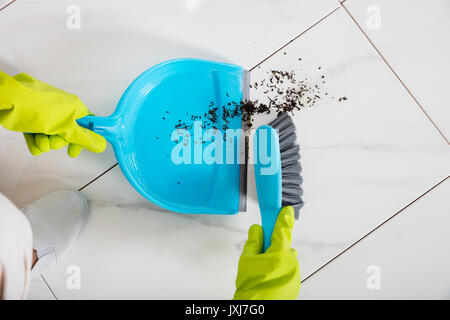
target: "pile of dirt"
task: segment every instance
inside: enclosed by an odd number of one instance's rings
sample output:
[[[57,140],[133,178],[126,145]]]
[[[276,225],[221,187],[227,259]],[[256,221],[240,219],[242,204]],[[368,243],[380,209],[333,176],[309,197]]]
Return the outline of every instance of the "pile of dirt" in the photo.
[[[259,82],[255,82],[250,85],[253,95],[263,97],[265,101],[261,102],[258,100],[248,100],[236,102],[230,102],[222,106],[215,106],[214,102],[210,102],[208,112],[202,115],[191,115],[190,123],[179,120],[175,127],[177,129],[184,129],[188,130],[192,129],[194,120],[203,121],[203,129],[209,128],[227,130],[231,120],[237,117],[241,117],[248,129],[252,127],[254,116],[260,114],[269,114],[273,112],[278,115],[287,112],[292,115],[303,108],[309,108],[315,106],[322,98],[329,96],[325,88],[326,79],[324,74],[320,75],[319,79],[310,80],[306,77],[301,78],[297,76],[295,71],[275,70],[267,71],[267,76]],[[339,97],[338,102],[347,100],[347,97]],[[218,123],[222,123],[222,127],[218,128]],[[221,116],[221,121],[219,121],[219,113]],[[322,69],[319,65],[318,70]],[[333,96],[328,98],[335,99]]]

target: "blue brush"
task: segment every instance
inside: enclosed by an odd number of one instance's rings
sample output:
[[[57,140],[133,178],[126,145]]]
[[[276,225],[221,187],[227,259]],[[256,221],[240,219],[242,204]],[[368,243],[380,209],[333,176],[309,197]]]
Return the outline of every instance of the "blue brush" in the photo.
[[[296,128],[290,116],[286,113],[284,113],[268,125],[261,126],[256,131],[254,140],[255,176],[258,198],[261,215],[262,225],[264,236],[263,253],[270,247],[273,230],[279,213],[282,207],[287,206],[293,206],[296,219],[298,219],[299,213],[299,209],[303,206],[302,195],[303,194],[301,172],[299,146],[296,142]]]

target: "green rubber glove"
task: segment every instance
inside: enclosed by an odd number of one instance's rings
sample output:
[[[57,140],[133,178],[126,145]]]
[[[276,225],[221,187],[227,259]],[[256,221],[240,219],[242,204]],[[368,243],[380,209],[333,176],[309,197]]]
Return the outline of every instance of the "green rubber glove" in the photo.
[[[297,252],[291,248],[291,234],[294,224],[294,211],[292,207],[284,207],[280,212],[275,225],[271,240],[271,245],[264,254],[262,253],[263,243],[263,228],[259,225],[252,225],[249,230],[248,234],[248,238],[239,261],[238,270],[236,281],[236,291],[233,299],[242,300],[288,300],[297,299],[300,291],[300,277],[299,264],[297,258]]]
[[[24,133],[25,139],[31,154],[38,155],[51,149],[60,149],[68,145],[68,155],[76,158],[83,148],[96,153],[103,152],[106,147],[106,142],[103,137],[78,125],[76,120],[90,114],[89,110],[76,96],[54,87],[23,73],[11,77],[0,70],[0,124],[7,129]]]

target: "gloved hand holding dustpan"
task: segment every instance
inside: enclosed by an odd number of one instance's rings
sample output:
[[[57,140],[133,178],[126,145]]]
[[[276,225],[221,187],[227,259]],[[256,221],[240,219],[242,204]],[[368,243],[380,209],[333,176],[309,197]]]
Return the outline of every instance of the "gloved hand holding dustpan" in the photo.
[[[51,149],[60,149],[68,145],[69,156],[76,157],[84,147],[93,152],[102,152],[106,147],[106,141],[102,136],[78,126],[75,120],[90,114],[89,110],[76,96],[49,85],[29,75],[23,73],[12,77],[0,70],[0,125],[10,130],[24,132],[25,140],[32,155],[38,155]]]
[[[60,120],[53,122],[34,122],[35,118],[31,119],[17,115],[17,108],[10,108],[14,102],[6,101],[3,94],[0,104],[9,108],[6,112],[0,111],[0,123],[11,130],[25,132],[30,151],[35,154],[70,143],[69,153],[75,157],[82,146],[94,152],[102,152],[105,147],[103,137],[111,143],[121,169],[133,187],[149,200],[168,210],[185,213],[232,214],[245,210],[246,190],[246,166],[240,164],[239,157],[241,142],[236,136],[237,151],[231,164],[205,163],[200,150],[200,158],[194,154],[196,149],[203,146],[202,136],[206,128],[200,128],[200,138],[192,137],[193,151],[191,164],[179,163],[173,159],[173,149],[180,141],[172,139],[177,133],[177,123],[192,121],[192,115],[202,115],[208,112],[211,103],[219,107],[217,127],[221,128],[223,124],[221,106],[241,101],[246,98],[244,88],[248,88],[247,72],[240,67],[235,65],[194,59],[181,59],[163,62],[147,70],[136,79],[124,93],[112,115],[107,117],[99,117],[88,115],[89,111],[72,95],[65,96],[64,103],[45,111],[45,100],[35,113],[39,115],[39,119],[54,117]],[[39,91],[46,84],[40,82],[38,87],[33,90],[27,87],[27,83],[17,83],[12,84],[27,92],[27,96],[21,101],[31,109],[35,91]],[[241,117],[227,120],[228,129],[241,129]],[[45,99],[59,99],[63,96],[56,88],[50,87]],[[0,90],[7,92],[11,89],[11,84],[4,85],[0,84]],[[184,137],[182,143],[188,143],[189,139]]]

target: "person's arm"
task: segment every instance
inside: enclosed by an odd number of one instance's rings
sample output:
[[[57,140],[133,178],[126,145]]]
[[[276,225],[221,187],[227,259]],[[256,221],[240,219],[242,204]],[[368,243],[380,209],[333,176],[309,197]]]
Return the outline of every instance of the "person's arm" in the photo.
[[[76,120],[90,114],[88,108],[74,95],[49,85],[29,75],[22,73],[12,77],[0,70],[0,124],[7,129],[14,131],[23,132],[30,152],[34,155],[38,155],[51,149],[60,149],[69,144],[68,150],[69,156],[76,157],[83,147],[92,152],[102,152],[106,147],[106,142],[104,138],[93,132],[78,126]]]
[[[257,225],[252,225],[249,230],[248,234],[248,238],[239,261],[238,270],[236,281],[236,291],[233,299],[240,300],[286,300],[297,299],[300,291],[300,275],[299,264],[297,258],[297,252],[291,248],[291,235],[294,224],[294,211],[292,207],[285,207],[280,212],[275,225],[271,240],[271,245],[264,254],[262,253],[263,247],[263,230],[261,226]]]

